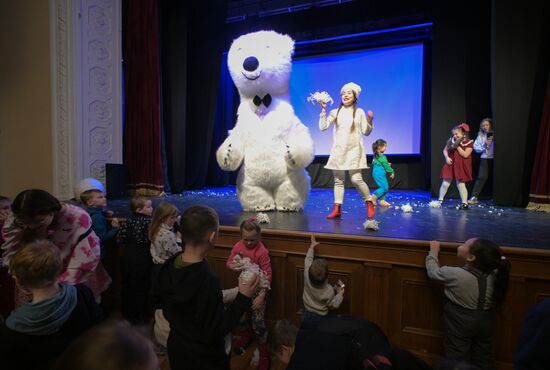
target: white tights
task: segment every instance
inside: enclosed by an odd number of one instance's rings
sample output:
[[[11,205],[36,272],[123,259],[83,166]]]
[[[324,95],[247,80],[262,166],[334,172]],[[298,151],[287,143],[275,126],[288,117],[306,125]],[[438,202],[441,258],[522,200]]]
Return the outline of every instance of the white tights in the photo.
[[[465,183],[461,181],[457,180],[456,179],[456,183],[460,196],[462,204],[463,203],[467,203],[468,193]],[[444,198],[446,194],[451,183],[451,179],[444,179],[439,190],[439,199],[441,202]]]
[[[349,170],[351,180],[353,184],[360,194],[364,201],[371,200],[370,191],[368,185],[364,181],[361,174],[361,170]],[[343,202],[345,189],[344,185],[345,177],[345,170],[333,170],[334,180],[334,202],[338,204],[342,204]]]

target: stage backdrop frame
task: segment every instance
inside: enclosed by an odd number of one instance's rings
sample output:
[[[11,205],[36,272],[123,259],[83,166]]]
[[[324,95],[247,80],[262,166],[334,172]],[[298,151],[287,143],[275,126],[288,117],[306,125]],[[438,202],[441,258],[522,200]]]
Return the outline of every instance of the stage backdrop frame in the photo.
[[[392,188],[403,189],[428,189],[430,182],[431,159],[429,142],[431,121],[431,46],[432,22],[417,24],[312,40],[298,40],[295,45],[295,51],[294,58],[299,58],[319,56],[391,46],[400,46],[416,43],[423,43],[422,90],[421,106],[420,149],[420,154],[402,155],[387,155],[398,175],[395,181],[391,184]],[[236,182],[236,171],[232,173],[223,173],[215,161],[215,152],[227,135],[227,131],[233,128],[236,121],[236,113],[239,102],[239,95],[226,68],[227,58],[227,52],[225,52],[222,59],[216,118],[212,150],[210,157],[207,184],[211,186],[225,186]],[[307,169],[310,175],[312,187],[331,187],[333,183],[333,177],[331,171],[324,169],[328,156],[324,155],[318,155]],[[365,172],[363,177],[371,187],[375,185],[369,173]],[[347,187],[352,186],[348,178],[346,182]],[[366,152],[370,153],[370,148],[366,148]]]

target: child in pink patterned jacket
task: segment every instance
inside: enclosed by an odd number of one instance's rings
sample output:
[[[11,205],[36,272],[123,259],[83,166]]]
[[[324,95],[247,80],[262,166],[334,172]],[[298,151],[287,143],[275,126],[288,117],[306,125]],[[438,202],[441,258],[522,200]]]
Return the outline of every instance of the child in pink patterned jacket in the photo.
[[[82,209],[73,205],[60,203],[56,198],[44,190],[36,189],[30,189],[19,193],[12,203],[12,213],[3,225],[2,234],[5,242],[2,246],[3,252],[3,265],[9,265],[10,259],[22,246],[39,239],[49,239],[60,249],[63,266],[59,281],[61,283],[77,284],[84,283],[89,286],[94,294],[96,301],[100,301],[102,292],[106,290],[111,281],[109,276],[99,261],[100,253],[99,240],[91,228],[92,223],[89,215]]]

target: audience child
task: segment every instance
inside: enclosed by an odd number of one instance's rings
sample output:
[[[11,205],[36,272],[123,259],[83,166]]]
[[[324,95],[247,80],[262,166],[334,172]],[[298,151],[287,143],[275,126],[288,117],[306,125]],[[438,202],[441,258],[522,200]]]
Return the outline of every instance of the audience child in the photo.
[[[147,308],[149,300],[152,262],[148,233],[153,209],[151,200],[141,196],[137,196],[131,199],[130,206],[132,214],[121,226],[116,238],[117,243],[122,247],[121,264],[122,281],[121,296],[121,308],[123,317],[131,323],[135,325],[146,324],[149,317]]]
[[[178,243],[174,229],[178,214],[178,208],[171,204],[166,202],[161,202],[154,211],[148,234],[151,243],[150,247],[150,251],[153,263],[158,266],[162,264],[176,253],[181,252],[182,248]]]
[[[535,305],[529,310],[523,322],[517,344],[517,349],[515,359],[515,368],[523,370],[542,370],[550,369],[550,298],[546,298]]]
[[[91,329],[68,347],[56,363],[52,370],[120,370],[124,369],[139,370],[159,370],[159,360],[154,350],[153,343],[141,331],[124,321],[108,321]]]
[[[154,285],[154,293],[159,296],[164,314],[170,324],[170,333],[168,339],[168,349],[171,370],[190,369],[196,370],[211,369],[229,370],[229,359],[225,351],[224,338],[237,324],[240,318],[251,306],[251,298],[258,288],[259,280],[257,276],[250,282],[239,281],[239,292],[233,302],[224,308],[219,279],[211,270],[206,259],[208,253],[215,245],[218,235],[218,216],[213,209],[201,205],[187,208],[181,217],[180,228],[185,247],[184,251],[170,258],[161,268],[158,281]]]
[[[481,154],[478,175],[473,188],[472,195],[468,202],[470,204],[477,204],[479,196],[487,180],[492,172],[494,153],[494,143],[493,122],[491,118],[484,118],[481,122],[479,131],[476,139],[474,143],[474,149],[476,152]]]
[[[337,286],[333,286],[328,283],[328,264],[326,260],[321,258],[314,259],[315,255],[315,249],[320,243],[316,241],[315,236],[311,234],[311,242],[310,247],[306,255],[304,265],[304,288],[303,297],[304,309],[302,321],[312,320],[317,321],[318,319],[327,315],[329,310],[338,308],[342,302],[345,290],[343,284],[338,284]]]
[[[0,358],[4,369],[46,369],[66,347],[82,333],[101,320],[101,311],[96,302],[90,289],[83,284],[73,285],[65,283],[58,284],[58,278],[62,270],[62,259],[58,248],[51,241],[42,240],[31,243],[22,248],[11,258],[10,269],[20,289],[32,295],[32,300],[13,311],[1,328],[0,341]]]
[[[150,252],[153,264],[152,266],[151,281],[156,282],[162,265],[171,257],[181,251],[182,249],[177,240],[174,230],[174,226],[177,220],[178,210],[174,205],[166,202],[161,202],[154,211],[148,234],[150,242]],[[154,317],[154,331],[157,342],[161,345],[163,350],[167,345],[166,341],[170,331],[170,326],[164,315],[160,306],[160,302],[153,297],[152,305],[155,310]]]
[[[473,149],[473,142],[468,135],[470,130],[469,125],[464,122],[452,129],[452,137],[449,138],[443,150],[443,154],[445,158],[445,163],[441,171],[440,177],[443,179],[439,192],[439,202],[442,203],[450,185],[452,180],[456,180],[456,184],[461,198],[461,203],[458,210],[468,210],[468,191],[465,183],[472,181],[472,160],[471,156]]]
[[[386,336],[378,326],[368,321],[348,316],[329,317],[319,321],[309,321],[302,323],[299,331],[285,320],[281,320],[276,323],[270,335],[270,349],[279,361],[286,365],[287,370],[317,369],[338,370],[373,369],[383,370],[392,368],[391,356],[392,348]],[[409,366],[402,368],[409,370],[417,368]]]
[[[438,257],[440,249],[440,243],[436,241],[430,242],[430,251],[426,259],[426,265],[428,276],[445,284],[444,292],[446,300],[444,307],[444,348],[446,357],[469,361],[483,369],[493,369],[492,344],[495,326],[496,311],[501,307],[504,302],[508,287],[510,266],[500,249],[494,242],[482,239],[473,238],[468,240],[457,248],[457,256],[466,263],[461,267],[439,266]]]
[[[2,250],[0,250],[0,322],[3,322],[5,318],[14,308],[14,296],[15,282],[9,273],[8,268],[1,263],[2,259]],[[11,201],[9,197],[0,196],[0,247],[4,241],[1,232],[4,223],[11,213]]]
[[[94,183],[90,183],[87,190],[83,191],[79,196],[80,200],[85,207],[92,220],[92,229],[98,237],[100,241],[101,257],[103,260],[105,256],[105,243],[115,238],[119,230],[120,225],[118,219],[114,218],[111,219],[111,228],[109,229],[104,209],[107,204],[107,200],[103,191],[99,189],[95,183],[101,184],[97,179]],[[88,179],[92,181],[96,179]]]
[[[267,279],[267,284],[271,285],[272,275],[272,271],[268,249],[261,240],[261,227],[254,217],[243,221],[240,225],[240,230],[241,240],[234,245],[228,258],[226,265],[230,270],[239,271],[242,269],[241,264],[235,261],[235,257],[245,258],[249,258],[251,263],[256,264]],[[250,312],[252,327],[258,341],[259,359],[259,370],[267,370],[269,367],[269,352],[267,346],[267,333],[265,320],[266,298],[268,287],[261,286],[254,295],[251,312]],[[240,334],[240,340],[235,351],[238,354],[243,354],[251,338],[251,334],[249,330],[243,330]]]
[[[272,366],[278,369],[285,369],[290,361],[296,345],[296,337],[299,329],[297,328],[287,320],[283,319],[277,321],[270,332],[268,340],[268,344],[270,351],[274,356],[274,360]]]
[[[389,184],[387,180],[386,173],[389,173],[392,180],[395,176],[395,172],[388,161],[384,153],[386,151],[387,145],[386,141],[382,139],[377,139],[372,145],[374,155],[373,162],[373,172],[372,174],[373,178],[379,187],[373,194],[373,202],[375,205],[378,198],[380,206],[384,207],[388,207],[391,205],[386,200],[386,195],[389,189]]]
[[[30,189],[22,192],[17,195],[12,205],[12,214],[7,219],[2,230],[5,241],[2,247],[4,251],[3,258],[4,265],[9,265],[11,258],[22,246],[38,239],[47,239],[51,241],[59,248],[63,262],[63,268],[59,281],[74,284],[84,283],[91,288],[97,301],[101,301],[101,292],[105,291],[109,285],[111,280],[99,260],[100,256],[99,240],[91,228],[92,224],[90,217],[84,210],[79,207],[64,203],[60,203],[56,198],[44,190],[36,189]]]

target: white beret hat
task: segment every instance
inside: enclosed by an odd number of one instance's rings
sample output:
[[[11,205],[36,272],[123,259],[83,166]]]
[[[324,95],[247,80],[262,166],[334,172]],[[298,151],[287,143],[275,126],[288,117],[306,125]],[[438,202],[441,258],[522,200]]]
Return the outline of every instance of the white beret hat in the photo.
[[[103,192],[105,192],[105,188],[103,184],[98,180],[94,178],[85,178],[76,184],[74,189],[75,193],[75,199],[79,199],[81,194],[86,191],[93,190],[97,190]]]
[[[361,87],[357,84],[353,82],[348,82],[350,83],[346,83],[342,88],[340,94],[343,94],[344,90],[350,89],[351,90],[355,93],[356,98],[358,98],[361,92]]]

